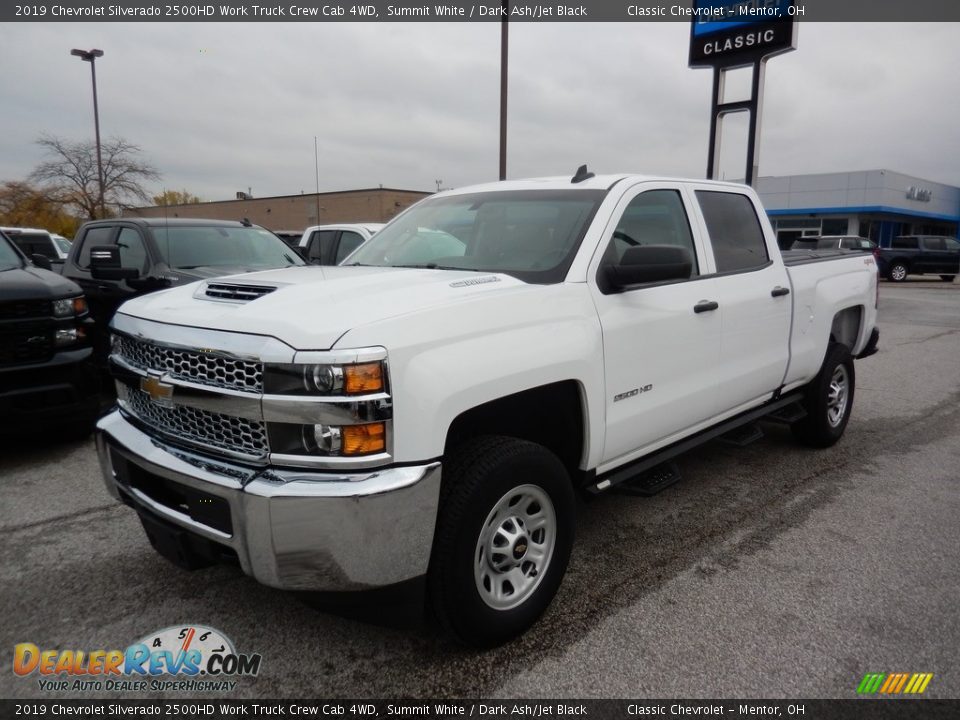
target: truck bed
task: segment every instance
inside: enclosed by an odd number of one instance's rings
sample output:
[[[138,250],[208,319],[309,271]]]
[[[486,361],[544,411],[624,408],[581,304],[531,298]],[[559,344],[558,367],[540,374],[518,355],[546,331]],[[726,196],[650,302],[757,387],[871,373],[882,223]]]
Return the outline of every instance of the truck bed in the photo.
[[[869,255],[870,253],[864,250],[832,249],[813,249],[811,250],[790,250],[782,251],[783,262],[788,267],[849,257],[859,255]]]

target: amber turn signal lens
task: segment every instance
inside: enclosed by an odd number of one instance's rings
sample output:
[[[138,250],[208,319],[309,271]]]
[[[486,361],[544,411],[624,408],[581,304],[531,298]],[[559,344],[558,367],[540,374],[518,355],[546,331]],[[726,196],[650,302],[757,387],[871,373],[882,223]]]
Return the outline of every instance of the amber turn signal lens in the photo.
[[[382,363],[377,362],[352,365],[343,366],[344,376],[344,389],[347,394],[353,394],[377,392],[384,390]]]
[[[75,315],[81,315],[88,310],[86,299],[82,296],[73,299],[73,307]]]
[[[385,423],[379,422],[370,424],[347,426],[341,427],[341,453],[346,456],[366,455],[385,451]]]

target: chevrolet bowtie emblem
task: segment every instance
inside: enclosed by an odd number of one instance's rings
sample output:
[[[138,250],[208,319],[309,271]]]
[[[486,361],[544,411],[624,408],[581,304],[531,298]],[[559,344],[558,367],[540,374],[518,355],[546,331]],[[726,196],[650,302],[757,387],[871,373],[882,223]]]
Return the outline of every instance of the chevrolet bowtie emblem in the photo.
[[[148,395],[152,401],[158,404],[166,406],[172,406],[173,386],[162,382],[159,376],[150,375],[150,376],[141,378],[140,385],[140,389]]]

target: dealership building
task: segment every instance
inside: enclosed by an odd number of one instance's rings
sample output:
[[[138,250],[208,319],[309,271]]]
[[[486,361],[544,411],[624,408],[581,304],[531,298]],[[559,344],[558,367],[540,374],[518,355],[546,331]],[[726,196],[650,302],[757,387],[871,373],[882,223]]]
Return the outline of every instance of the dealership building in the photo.
[[[759,177],[756,187],[776,231],[781,247],[787,247],[798,237],[818,235],[859,235],[880,243],[898,235],[911,234],[927,234],[960,237],[960,188],[939,183],[888,170],[784,176]]]

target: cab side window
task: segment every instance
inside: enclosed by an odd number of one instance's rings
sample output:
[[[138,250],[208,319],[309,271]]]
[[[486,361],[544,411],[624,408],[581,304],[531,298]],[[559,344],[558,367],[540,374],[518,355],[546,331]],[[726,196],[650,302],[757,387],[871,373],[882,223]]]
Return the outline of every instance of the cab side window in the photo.
[[[125,227],[120,230],[117,240],[122,268],[136,268],[142,273],[147,272],[148,258],[145,244],[139,232],[129,227]]]
[[[718,273],[747,271],[765,266],[770,261],[762,229],[754,207],[748,196],[730,192],[697,190],[696,195],[704,216],[714,253]]]
[[[350,231],[341,231],[340,240],[334,260],[334,264],[338,265],[351,253],[361,245],[364,241],[363,237],[357,233]]]
[[[308,249],[308,261],[313,264],[325,264],[332,253],[332,245],[337,231],[329,230],[314,231],[311,237]]]
[[[689,223],[680,194],[677,190],[651,190],[638,195],[630,202],[620,219],[603,256],[602,265],[614,265],[619,264],[625,252],[632,247],[660,245],[678,246],[687,250],[692,260],[691,277],[699,275],[697,256]]]

